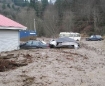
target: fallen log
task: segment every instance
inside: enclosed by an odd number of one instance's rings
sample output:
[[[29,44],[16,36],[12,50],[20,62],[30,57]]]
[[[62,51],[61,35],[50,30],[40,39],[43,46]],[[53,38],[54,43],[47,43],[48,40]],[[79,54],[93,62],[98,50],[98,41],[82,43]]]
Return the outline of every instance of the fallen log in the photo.
[[[17,66],[17,67],[29,65],[26,63],[10,63],[10,65]]]

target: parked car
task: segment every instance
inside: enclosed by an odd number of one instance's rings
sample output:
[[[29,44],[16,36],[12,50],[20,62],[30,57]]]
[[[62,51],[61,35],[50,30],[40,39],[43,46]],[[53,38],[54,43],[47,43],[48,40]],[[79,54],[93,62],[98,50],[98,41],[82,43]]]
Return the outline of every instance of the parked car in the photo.
[[[72,47],[77,49],[78,47],[79,49],[79,43],[73,39],[72,39],[68,37],[61,37],[63,38],[59,38],[55,40],[54,39],[50,41],[49,46],[51,48],[67,48],[65,47],[69,48],[73,48]]]
[[[86,38],[86,41],[99,41],[103,40],[102,36],[100,35],[92,35],[88,38]]]
[[[34,40],[31,40],[27,41],[27,42],[20,45],[20,49],[29,49],[42,48],[48,48],[48,44],[43,43],[42,41]]]

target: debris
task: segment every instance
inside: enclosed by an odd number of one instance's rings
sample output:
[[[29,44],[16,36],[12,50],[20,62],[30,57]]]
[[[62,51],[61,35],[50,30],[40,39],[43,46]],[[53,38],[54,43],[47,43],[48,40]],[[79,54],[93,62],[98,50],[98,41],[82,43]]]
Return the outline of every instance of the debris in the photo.
[[[6,71],[10,69],[15,69],[16,67],[25,66],[28,64],[22,63],[16,63],[16,62],[11,60],[11,61],[4,59],[0,59],[0,72],[2,72]]]
[[[14,58],[14,54],[8,54],[5,56],[0,56],[0,59],[7,59]]]

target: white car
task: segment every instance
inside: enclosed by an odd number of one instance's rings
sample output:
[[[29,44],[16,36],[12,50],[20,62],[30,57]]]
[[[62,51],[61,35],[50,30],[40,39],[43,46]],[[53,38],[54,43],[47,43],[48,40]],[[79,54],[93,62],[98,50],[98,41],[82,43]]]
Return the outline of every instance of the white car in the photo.
[[[51,48],[59,48],[68,47],[69,48],[74,47],[76,49],[80,48],[79,47],[79,43],[76,41],[68,37],[62,37],[64,38],[59,38],[55,40],[54,39],[50,41],[49,46]]]

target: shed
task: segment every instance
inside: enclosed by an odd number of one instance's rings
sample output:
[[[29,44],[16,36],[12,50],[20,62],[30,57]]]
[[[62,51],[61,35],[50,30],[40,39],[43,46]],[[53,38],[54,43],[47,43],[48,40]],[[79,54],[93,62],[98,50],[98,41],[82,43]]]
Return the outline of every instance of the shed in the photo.
[[[20,38],[23,38],[31,36],[37,36],[35,31],[31,30],[20,30]]]
[[[33,30],[20,30],[20,41],[27,41],[31,39],[31,40],[35,40],[37,36],[36,32]]]
[[[0,52],[5,51],[10,51],[19,49],[20,41],[20,37],[19,30],[25,30],[28,28],[24,26],[6,17],[2,15],[0,15]]]

